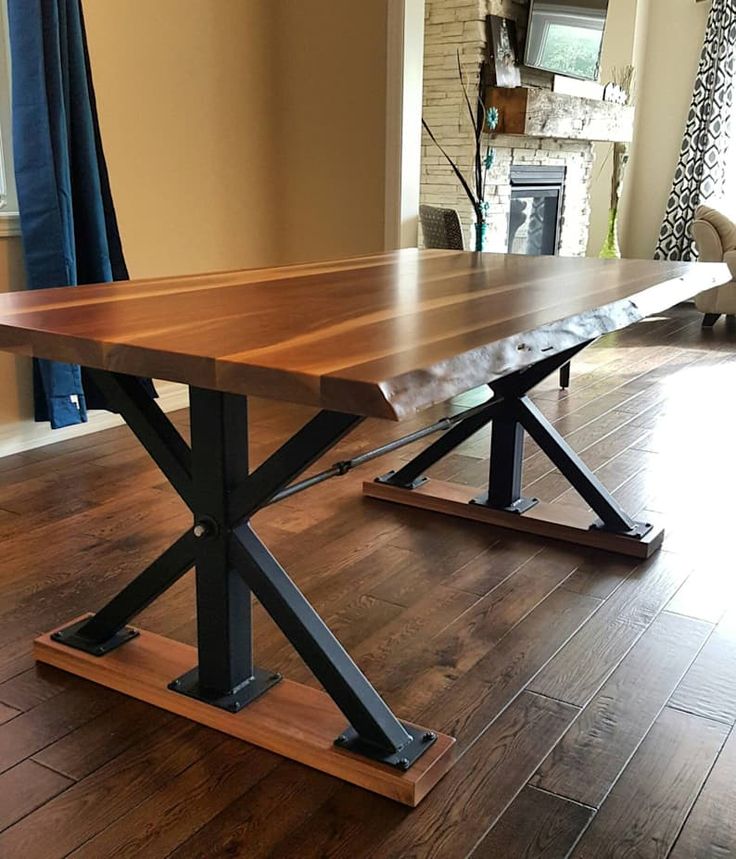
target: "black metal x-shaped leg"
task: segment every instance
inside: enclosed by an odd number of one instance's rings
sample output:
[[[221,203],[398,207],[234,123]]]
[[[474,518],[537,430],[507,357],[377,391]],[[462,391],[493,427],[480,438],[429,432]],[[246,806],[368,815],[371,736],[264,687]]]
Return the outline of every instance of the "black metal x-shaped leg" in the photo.
[[[127,624],[194,565],[196,574],[198,665],[171,682],[170,689],[235,713],[279,683],[279,674],[253,666],[251,592],[256,596],[345,716],[350,725],[334,740],[339,746],[406,771],[434,742],[434,735],[400,723],[295,584],[254,532],[249,519],[359,423],[361,417],[328,411],[320,412],[253,472],[248,471],[247,398],[198,388],[190,388],[191,449],[168,419],[129,377],[93,370],[94,380],[132,429],[193,513],[194,526],[91,618],[53,634],[53,640],[101,657],[137,635]]]
[[[528,397],[528,392],[543,380],[564,365],[589,344],[585,343],[545,359],[524,370],[513,373],[493,383],[494,398],[483,411],[460,423],[397,471],[378,478],[378,482],[403,489],[416,489],[426,481],[425,472],[478,431],[492,422],[492,427],[488,489],[472,502],[495,510],[518,514],[528,511],[538,503],[537,499],[522,497],[522,473],[525,432],[529,434],[572,486],[600,517],[596,526],[603,530],[637,539],[650,532],[652,525],[633,520]]]

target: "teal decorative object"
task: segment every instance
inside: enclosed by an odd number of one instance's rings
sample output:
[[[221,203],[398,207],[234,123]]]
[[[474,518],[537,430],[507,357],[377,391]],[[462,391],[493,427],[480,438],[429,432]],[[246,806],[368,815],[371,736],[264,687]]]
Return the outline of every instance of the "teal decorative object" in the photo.
[[[489,234],[489,224],[487,220],[482,220],[479,222],[474,222],[473,227],[474,250],[477,252],[482,252],[487,250],[487,245]]]

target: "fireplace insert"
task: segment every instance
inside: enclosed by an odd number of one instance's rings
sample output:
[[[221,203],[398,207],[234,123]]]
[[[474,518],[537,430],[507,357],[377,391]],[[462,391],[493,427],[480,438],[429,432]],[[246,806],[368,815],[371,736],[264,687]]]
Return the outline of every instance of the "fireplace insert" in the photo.
[[[559,247],[562,209],[566,167],[527,165],[513,165],[511,169],[511,199],[508,242],[508,253],[529,255],[557,255]]]

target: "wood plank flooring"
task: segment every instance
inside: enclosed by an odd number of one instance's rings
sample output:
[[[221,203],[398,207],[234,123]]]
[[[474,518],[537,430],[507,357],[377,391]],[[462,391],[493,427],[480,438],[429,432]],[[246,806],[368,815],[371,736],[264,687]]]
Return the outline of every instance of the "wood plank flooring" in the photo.
[[[187,512],[125,427],[0,460],[0,529],[4,558],[0,578],[0,857],[14,859],[130,857],[424,859],[514,859],[518,857],[736,857],[736,578],[733,573],[734,400],[736,388],[736,327],[722,322],[706,333],[693,309],[679,308],[600,341],[574,362],[571,390],[560,393],[552,379],[534,393],[536,403],[637,518],[653,517],[668,528],[664,551],[646,563],[505,532],[491,527],[361,498],[360,483],[412,456],[411,449],[291,499],[254,519],[256,528],[400,716],[457,735],[459,762],[421,806],[414,811],[45,666],[34,667],[30,646],[35,635],[103,602],[190,525]],[[195,639],[191,574],[142,615],[139,625],[189,643]],[[312,413],[258,400],[252,404],[251,458],[258,462]],[[315,682],[257,604],[254,613],[257,662],[301,682]],[[487,471],[488,431],[473,437],[432,473],[439,478],[479,486]],[[527,491],[549,502],[580,503],[531,441],[525,459]],[[413,428],[367,421],[328,458],[334,461]],[[424,419],[472,405],[482,394],[473,392]],[[187,415],[178,412],[172,417],[186,435]]]

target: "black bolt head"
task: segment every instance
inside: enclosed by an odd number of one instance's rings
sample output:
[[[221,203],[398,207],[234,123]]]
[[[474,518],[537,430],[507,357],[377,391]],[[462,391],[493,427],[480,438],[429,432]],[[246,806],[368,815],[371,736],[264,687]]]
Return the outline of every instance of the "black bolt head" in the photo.
[[[430,742],[436,739],[436,733],[429,731],[423,734],[422,739],[423,742],[426,743]]]
[[[406,771],[410,768],[410,764],[409,760],[405,758],[400,758],[397,763],[398,768],[402,770],[402,771]]]
[[[336,737],[335,744],[342,746],[346,744],[347,742],[347,737],[343,735]]]

